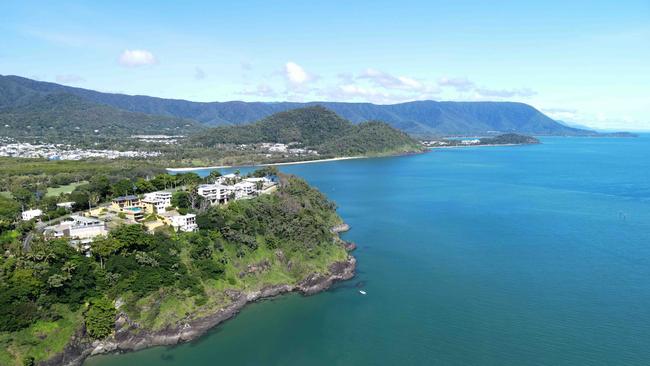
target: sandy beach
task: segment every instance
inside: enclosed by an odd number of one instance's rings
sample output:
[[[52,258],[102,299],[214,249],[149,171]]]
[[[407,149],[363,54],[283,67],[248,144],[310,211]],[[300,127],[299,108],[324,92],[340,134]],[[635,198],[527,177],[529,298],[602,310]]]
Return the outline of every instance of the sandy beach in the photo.
[[[288,165],[300,164],[317,163],[334,161],[367,158],[364,156],[355,156],[353,157],[344,157],[312,160],[302,161],[289,162],[271,163],[255,164],[247,165],[225,165],[219,166],[197,167],[170,168],[166,168],[167,171],[172,172],[189,172],[198,170],[213,169],[225,169],[241,167],[271,166]]]

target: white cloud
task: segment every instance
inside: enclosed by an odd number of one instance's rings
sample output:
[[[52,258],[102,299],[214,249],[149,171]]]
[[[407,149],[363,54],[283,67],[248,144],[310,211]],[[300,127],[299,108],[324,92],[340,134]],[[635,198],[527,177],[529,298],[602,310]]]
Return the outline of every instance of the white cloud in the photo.
[[[197,80],[202,80],[206,78],[206,75],[202,68],[196,67],[195,69],[194,78]]]
[[[465,95],[465,98],[468,98],[476,100],[483,100],[491,98],[505,98],[522,97],[524,98],[533,96],[537,94],[535,91],[528,88],[508,89],[496,89],[481,87],[477,86],[474,82],[466,78],[453,78],[443,77],[437,80],[440,87],[449,87],[454,89],[458,92],[472,92],[474,95]]]
[[[438,85],[442,87],[451,87],[459,91],[469,91],[475,87],[475,83],[465,78],[451,78],[443,77],[438,80]]]
[[[476,88],[475,91],[479,96],[486,97],[508,98],[517,97],[529,97],[533,96],[537,94],[536,92],[528,88],[514,89],[496,89],[480,88]]]
[[[341,72],[332,76],[329,83],[324,85],[311,83],[319,78],[308,72],[300,64],[290,61],[284,65],[284,70],[279,70],[270,76],[275,77],[281,76],[286,82],[285,89],[276,84],[277,90],[266,84],[259,84],[256,89],[242,91],[242,95],[277,98],[287,100],[318,100],[368,102],[380,104],[392,104],[412,101],[436,99],[448,95],[449,88],[458,93],[455,100],[485,100],[517,98],[524,98],[536,95],[535,91],[527,88],[509,89],[494,89],[477,86],[474,82],[466,78],[450,78],[444,77],[434,81],[410,76],[398,75],[372,68],[368,68],[359,73]]]
[[[422,82],[413,78],[404,76],[395,76],[385,72],[370,68],[369,68],[356,78],[368,80],[375,85],[387,89],[395,89],[411,91],[425,91],[427,88]]]
[[[56,75],[56,82],[61,83],[75,83],[84,82],[85,80],[84,78],[78,75],[72,74],[64,74],[60,75]]]
[[[411,93],[399,92],[397,93],[385,90],[384,88],[378,87],[367,86],[352,83],[348,84],[342,84],[325,91],[325,95],[328,100],[335,101],[354,101],[369,102],[379,104],[391,104],[409,101],[418,100],[419,98]]]
[[[347,84],[341,85],[338,88],[341,93],[348,96],[355,96],[368,97],[373,99],[380,98],[386,98],[388,95],[374,88],[370,88],[352,84]]]
[[[137,49],[133,50],[125,49],[119,57],[118,62],[122,65],[128,67],[134,67],[152,65],[158,62],[156,58],[150,51],[146,50],[139,50]]]
[[[294,62],[290,61],[285,64],[285,77],[291,84],[296,85],[301,85],[313,80],[314,76],[306,72],[304,68]]]

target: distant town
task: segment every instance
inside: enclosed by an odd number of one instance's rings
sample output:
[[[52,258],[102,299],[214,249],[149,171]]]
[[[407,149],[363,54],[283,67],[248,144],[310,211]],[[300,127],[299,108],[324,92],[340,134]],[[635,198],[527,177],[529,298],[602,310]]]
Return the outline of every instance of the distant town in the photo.
[[[52,143],[34,144],[26,142],[20,142],[12,138],[0,137],[0,157],[28,158],[43,158],[51,160],[79,160],[91,158],[117,159],[122,158],[148,158],[161,156],[162,152],[146,150],[153,144],[175,145],[185,136],[151,135],[133,135],[132,137],[142,150],[127,150],[123,151],[103,149],[86,149],[67,144],[58,144]],[[267,157],[277,156],[283,158],[309,156],[319,156],[318,151],[299,147],[300,143],[276,143],[266,142],[257,144],[239,144],[235,148],[241,151],[256,151],[262,153]]]
[[[117,159],[120,158],[144,158],[161,156],[161,152],[149,151],[124,151],[97,149],[83,149],[65,144],[34,144],[22,142],[17,142],[12,139],[0,139],[0,156],[6,157],[25,158],[43,158],[51,160],[79,160],[91,158]]]
[[[462,140],[457,140],[453,141],[445,140],[437,140],[423,141],[422,143],[424,146],[431,147],[457,146],[464,146],[479,145],[482,141],[479,139],[466,139]]]

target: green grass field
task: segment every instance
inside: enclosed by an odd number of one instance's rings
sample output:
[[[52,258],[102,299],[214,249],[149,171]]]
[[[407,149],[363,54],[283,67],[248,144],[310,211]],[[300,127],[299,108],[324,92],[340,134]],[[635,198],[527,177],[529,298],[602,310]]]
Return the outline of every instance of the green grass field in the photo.
[[[81,185],[89,183],[86,181],[80,181],[82,182],[67,184],[69,185],[63,185],[56,188],[48,188],[46,195],[47,196],[58,196],[62,193],[71,193],[77,187]]]

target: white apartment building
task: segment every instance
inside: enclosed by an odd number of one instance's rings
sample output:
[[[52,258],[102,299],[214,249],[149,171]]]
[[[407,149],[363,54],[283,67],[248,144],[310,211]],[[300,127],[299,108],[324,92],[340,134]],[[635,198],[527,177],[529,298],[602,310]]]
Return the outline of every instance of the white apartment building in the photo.
[[[21,215],[22,219],[22,220],[27,221],[42,216],[43,212],[42,210],[38,209],[35,209],[31,210],[23,211]]]
[[[229,181],[237,181],[239,178],[239,176],[233,173],[229,173],[231,174],[226,174],[221,176],[217,178],[215,183],[218,184],[225,184]]]
[[[79,239],[83,240],[92,239],[98,236],[104,236],[108,234],[108,231],[104,222],[96,218],[79,216],[75,215],[70,217],[71,220],[65,221],[57,225],[48,227],[44,230],[47,236],[56,238],[67,237],[74,239]]]
[[[146,193],[143,198],[141,202],[145,206],[149,205],[154,208],[157,213],[164,213],[166,210],[166,208],[171,206],[172,193],[164,191],[155,191],[157,192]]]
[[[249,197],[256,193],[256,184],[252,182],[248,182],[244,181],[236,184],[234,186],[235,198],[238,199],[246,197]]]
[[[196,214],[187,214],[185,215],[174,215],[170,217],[171,224],[173,228],[179,231],[190,232],[196,231],[198,229],[198,225],[196,223]]]
[[[267,185],[272,183],[272,182],[269,178],[265,177],[250,177],[248,178],[244,178],[243,181],[245,182],[249,182],[253,183],[262,182],[262,184]]]
[[[215,204],[226,203],[228,200],[230,192],[230,186],[219,184],[203,184],[198,186],[197,191],[198,194],[208,200],[211,204]]]

